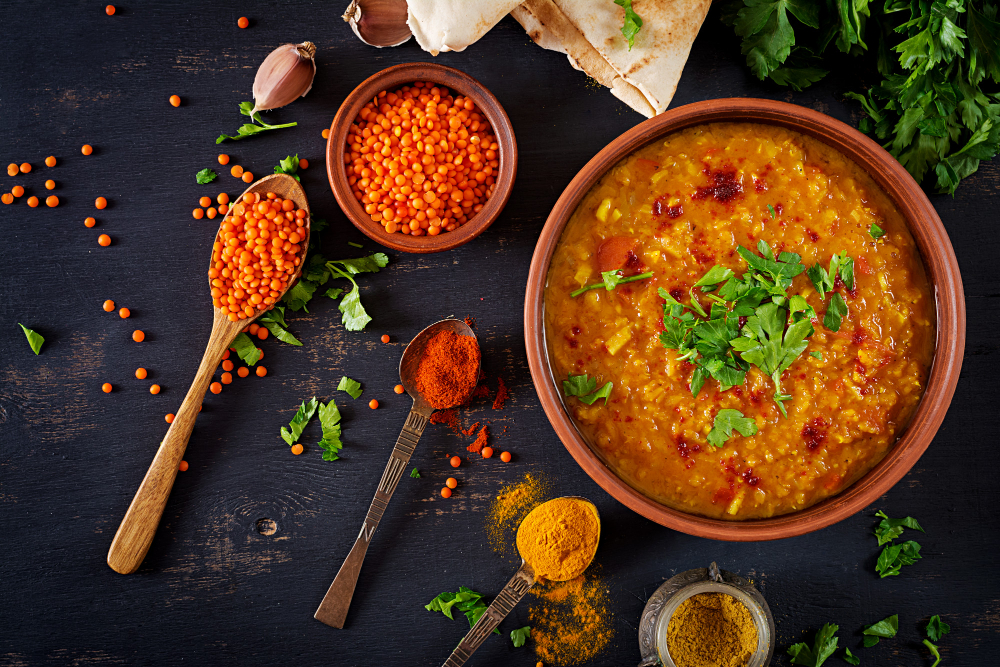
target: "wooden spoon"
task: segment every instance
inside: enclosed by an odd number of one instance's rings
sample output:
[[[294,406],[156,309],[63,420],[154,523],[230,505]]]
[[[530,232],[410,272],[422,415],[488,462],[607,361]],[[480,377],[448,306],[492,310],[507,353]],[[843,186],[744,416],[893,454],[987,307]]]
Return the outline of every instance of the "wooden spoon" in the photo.
[[[442,331],[451,331],[456,334],[476,338],[471,328],[461,320],[447,319],[431,325],[420,332],[405,349],[400,364],[400,382],[413,400],[413,405],[393,450],[356,541],[314,615],[315,619],[336,628],[343,628],[363,562],[371,539],[434,409],[424,397],[416,391],[415,377],[418,366],[428,343],[434,335]],[[476,378],[480,374],[477,367]]]
[[[534,570],[522,557],[521,566],[444,663],[442,667],[461,667],[471,656],[533,586],[537,580]],[[555,500],[568,498],[582,501],[593,511],[598,521],[598,538],[594,546],[594,551],[583,567],[562,581],[569,581],[583,574],[594,558],[600,535],[600,518],[596,506],[585,498],[578,496],[566,496]],[[533,508],[534,512],[552,500]]]
[[[111,544],[107,558],[108,565],[117,572],[128,575],[138,569],[149,549],[174,482],[205,393],[225,351],[241,331],[268,310],[260,310],[252,317],[231,322],[221,309],[213,307],[214,313],[212,331],[204,354],[194,379],[147,472]],[[258,180],[243,193],[264,195],[271,191],[284,199],[291,199],[297,207],[306,210],[306,237],[301,243],[303,259],[309,243],[311,220],[304,190],[293,177],[283,174],[274,174]],[[279,298],[298,280],[304,265],[302,261]]]

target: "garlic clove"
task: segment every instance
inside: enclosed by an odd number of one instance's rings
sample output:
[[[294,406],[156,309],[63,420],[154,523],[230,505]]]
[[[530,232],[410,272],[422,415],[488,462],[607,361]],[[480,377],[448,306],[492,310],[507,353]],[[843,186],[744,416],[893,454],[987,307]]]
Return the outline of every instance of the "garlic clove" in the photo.
[[[316,70],[314,58],[317,48],[311,41],[299,44],[285,44],[272,51],[259,67],[253,86],[253,95],[255,104],[253,112],[278,108],[286,105],[307,94],[311,89]]]
[[[365,43],[379,48],[397,46],[407,41],[412,34],[407,22],[407,0],[352,0],[342,18],[350,24],[356,35]]]

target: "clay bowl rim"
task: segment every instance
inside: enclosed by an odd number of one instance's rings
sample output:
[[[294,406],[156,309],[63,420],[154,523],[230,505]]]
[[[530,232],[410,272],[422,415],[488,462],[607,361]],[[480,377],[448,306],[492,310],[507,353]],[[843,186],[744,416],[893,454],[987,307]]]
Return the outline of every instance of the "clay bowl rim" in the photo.
[[[903,167],[875,142],[844,123],[811,109],[783,102],[746,98],[728,98],[699,102],[679,107],[642,123],[618,137],[591,159],[566,187],[548,217],[533,254],[525,296],[525,340],[530,373],[544,411],[564,446],[588,475],[618,501],[656,523],[696,536],[727,541],[757,541],[788,538],[821,529],[859,512],[885,493],[909,471],[932,441],[948,409],[959,378],[965,343],[966,312],[962,282],[953,247],[940,219],[924,192]],[[936,293],[937,330],[934,356],[925,392],[907,430],[881,462],[841,493],[798,512],[771,518],[736,522],[704,517],[669,508],[641,494],[617,476],[586,443],[567,414],[549,364],[544,331],[543,297],[549,262],[567,220],[594,183],[626,155],[666,134],[696,125],[726,121],[771,124],[791,129],[815,138],[840,151],[866,171],[897,205],[909,225]]]
[[[476,79],[454,68],[432,63],[412,62],[391,66],[368,77],[345,98],[331,124],[326,150],[326,169],[331,189],[343,212],[362,233],[382,245],[401,252],[418,253],[435,253],[459,247],[480,235],[497,219],[510,197],[516,176],[518,155],[513,127],[503,107],[492,93]],[[390,235],[366,213],[351,191],[343,160],[346,146],[346,137],[352,123],[363,106],[382,90],[392,90],[415,81],[429,81],[447,87],[473,99],[479,109],[487,118],[496,136],[499,147],[500,161],[494,194],[472,219],[454,231],[432,236],[413,236],[395,233]]]

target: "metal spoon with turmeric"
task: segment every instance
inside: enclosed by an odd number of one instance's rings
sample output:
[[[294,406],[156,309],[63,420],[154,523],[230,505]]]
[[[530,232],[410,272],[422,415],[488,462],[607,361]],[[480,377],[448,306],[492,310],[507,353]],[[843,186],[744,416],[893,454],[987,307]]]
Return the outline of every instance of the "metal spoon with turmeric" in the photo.
[[[536,507],[524,519],[517,530],[516,543],[523,562],[518,570],[445,662],[442,667],[461,667],[533,586],[540,578],[558,582],[571,580],[583,574],[595,556],[600,536],[600,519],[597,509],[590,501],[578,496],[565,496],[548,501]]]

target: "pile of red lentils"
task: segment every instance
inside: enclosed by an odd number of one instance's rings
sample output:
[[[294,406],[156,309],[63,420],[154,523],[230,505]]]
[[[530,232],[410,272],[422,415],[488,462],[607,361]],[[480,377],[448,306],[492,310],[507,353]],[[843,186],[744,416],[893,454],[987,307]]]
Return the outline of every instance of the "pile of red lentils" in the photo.
[[[457,229],[473,218],[493,194],[499,163],[499,146],[490,125],[470,98],[452,95],[447,88],[424,82],[417,82],[393,92],[382,91],[360,111],[348,134],[345,166],[354,195],[374,221],[381,224],[386,232],[432,236]]]

